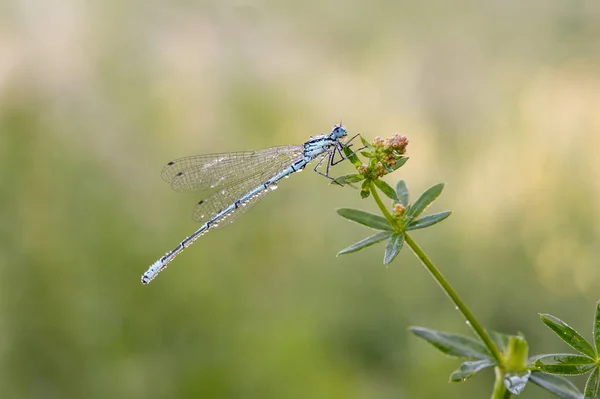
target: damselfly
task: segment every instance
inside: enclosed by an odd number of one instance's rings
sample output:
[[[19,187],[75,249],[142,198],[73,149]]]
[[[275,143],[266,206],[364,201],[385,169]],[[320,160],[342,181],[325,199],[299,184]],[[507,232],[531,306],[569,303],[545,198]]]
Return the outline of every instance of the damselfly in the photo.
[[[346,129],[340,125],[335,125],[330,133],[312,137],[302,145],[280,146],[256,151],[201,155],[182,158],[170,162],[162,169],[162,177],[175,191],[189,191],[202,190],[209,191],[209,195],[197,203],[193,211],[192,217],[195,221],[203,223],[201,227],[154,263],[149,268],[141,277],[142,284],[147,284],[180,253],[202,235],[210,230],[229,224],[262,198],[266,193],[277,188],[277,182],[293,173],[301,171],[313,160],[320,158],[314,169],[318,173],[333,180],[329,175],[329,168],[344,159],[343,148],[349,143],[342,143],[340,139],[347,135]],[[326,173],[319,172],[319,167],[326,161]],[[336,153],[341,157],[334,161]]]

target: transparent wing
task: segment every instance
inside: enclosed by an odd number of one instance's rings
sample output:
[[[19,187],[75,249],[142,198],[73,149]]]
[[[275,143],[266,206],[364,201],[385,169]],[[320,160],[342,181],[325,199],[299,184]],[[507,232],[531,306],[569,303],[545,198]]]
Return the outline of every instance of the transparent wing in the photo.
[[[292,146],[280,146],[254,151],[235,152],[215,154],[200,155],[181,158],[170,162],[164,167],[161,173],[162,178],[171,185],[172,189],[176,191],[192,191],[213,189],[225,185],[232,185],[254,175],[262,174],[273,164],[291,163],[302,156],[304,149],[302,145],[294,145]]]
[[[274,175],[287,168],[295,161],[299,159],[301,155],[291,159],[284,156],[277,157],[272,157],[270,162],[259,168],[252,169],[252,174],[241,175],[242,177],[233,178],[226,186],[220,187],[196,204],[192,214],[192,219],[198,222],[204,223],[229,206],[255,188],[261,185]],[[254,198],[251,198],[246,205],[239,208],[227,219],[228,223],[234,220],[262,198],[269,190],[269,188]]]
[[[205,199],[197,204],[193,211],[192,218],[196,221],[204,223],[222,210],[233,204],[236,200],[228,202],[224,200],[224,194],[222,194],[223,188],[222,190],[215,192]],[[226,226],[234,221],[260,201],[271,189],[268,188],[255,195],[241,203],[239,207],[212,226],[214,228]],[[263,183],[257,182],[257,186]],[[244,194],[251,190],[247,189]]]

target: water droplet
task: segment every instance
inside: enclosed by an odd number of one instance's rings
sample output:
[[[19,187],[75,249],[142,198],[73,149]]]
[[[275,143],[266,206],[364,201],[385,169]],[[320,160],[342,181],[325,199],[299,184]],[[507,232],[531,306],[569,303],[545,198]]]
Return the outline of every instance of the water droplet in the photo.
[[[269,186],[269,189],[272,191],[276,190],[278,188],[277,184],[273,184]]]
[[[457,306],[455,306],[455,310],[457,310],[458,312],[459,308],[458,306]]]
[[[505,385],[509,391],[515,395],[517,395],[521,393],[525,387],[531,374],[531,370],[520,372],[508,372],[504,378]]]
[[[466,324],[470,326],[471,325],[470,320],[469,322],[467,319]]]

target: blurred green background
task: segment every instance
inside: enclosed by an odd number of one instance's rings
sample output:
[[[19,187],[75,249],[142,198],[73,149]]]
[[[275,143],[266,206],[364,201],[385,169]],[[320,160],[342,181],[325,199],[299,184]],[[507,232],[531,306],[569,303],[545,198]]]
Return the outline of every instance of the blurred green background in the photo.
[[[163,163],[180,156],[299,143],[342,120],[349,131],[371,139],[399,132],[409,137],[410,162],[387,180],[406,179],[414,196],[434,183],[447,182],[445,192],[430,211],[455,210],[444,224],[413,234],[488,328],[526,335],[533,353],[570,352],[539,320],[537,312],[553,313],[590,336],[595,301],[600,299],[600,3],[595,0],[408,2],[382,1],[154,1],[0,0],[0,397],[5,398],[479,398],[490,396],[493,377],[489,370],[466,384],[448,384],[448,376],[459,364],[406,332],[410,324],[469,333],[464,321],[407,249],[388,267],[382,266],[383,246],[336,259],[336,252],[370,232],[335,215],[338,206],[376,210],[371,200],[361,201],[356,190],[335,187],[311,172],[295,175],[232,226],[209,233],[177,259],[150,286],[141,286],[140,276],[151,263],[198,227],[188,216],[201,195],[174,193],[159,177]],[[521,396],[529,398],[553,397],[531,384]],[[350,170],[347,164],[335,169],[340,175]]]

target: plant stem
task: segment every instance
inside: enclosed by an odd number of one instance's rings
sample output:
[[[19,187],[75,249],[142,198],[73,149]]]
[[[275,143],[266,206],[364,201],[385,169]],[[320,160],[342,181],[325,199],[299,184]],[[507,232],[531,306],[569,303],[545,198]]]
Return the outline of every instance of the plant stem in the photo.
[[[393,227],[398,225],[398,221],[391,214],[387,209],[383,203],[378,193],[376,188],[373,183],[371,183],[369,188],[372,195],[375,201],[383,214]]]
[[[458,295],[450,285],[445,278],[423,251],[409,235],[405,232],[405,241],[424,265],[440,286],[454,303],[459,311],[463,314],[469,324],[488,349],[500,367],[503,367],[503,359],[499,350],[485,329],[480,324]]]
[[[412,239],[405,231],[405,241],[411,248],[415,254],[421,261],[440,286],[446,293],[466,319],[474,331],[487,347],[499,366],[503,367],[503,357],[499,350],[485,329],[480,324],[445,278],[419,246]],[[374,199],[382,213],[393,226],[398,226],[398,221],[392,216],[383,203],[379,195],[375,186],[371,183],[370,187],[370,191]]]
[[[508,390],[505,385],[503,379],[504,381],[504,376],[505,372],[500,369],[499,367],[495,367],[495,377],[496,377],[494,386],[494,390],[492,395],[492,399],[507,399],[511,398],[512,394]]]

